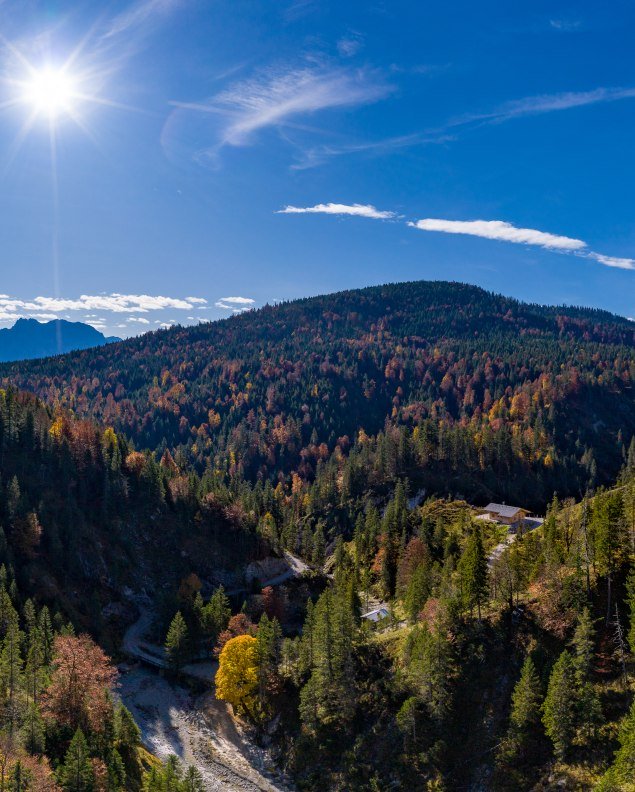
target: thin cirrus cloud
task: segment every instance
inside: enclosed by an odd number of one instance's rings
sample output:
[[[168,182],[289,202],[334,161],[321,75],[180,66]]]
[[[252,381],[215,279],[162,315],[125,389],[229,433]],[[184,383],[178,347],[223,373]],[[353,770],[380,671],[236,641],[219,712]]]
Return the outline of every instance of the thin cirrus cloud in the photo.
[[[503,103],[489,112],[467,114],[450,120],[440,130],[447,130],[481,123],[490,124],[501,123],[523,117],[562,111],[595,104],[616,102],[622,100],[635,98],[635,87],[600,87],[592,90],[576,92],[564,92],[531,96]]]
[[[500,124],[522,118],[564,111],[597,104],[610,103],[635,98],[635,87],[600,87],[586,91],[536,95],[505,102],[488,111],[463,114],[450,119],[438,126],[419,132],[410,133],[372,141],[346,143],[338,145],[328,144],[319,144],[302,151],[299,161],[291,167],[295,170],[302,170],[318,166],[336,156],[364,153],[371,155],[381,155],[389,153],[396,149],[412,147],[447,144],[456,141],[463,133],[480,126]]]
[[[358,106],[373,103],[387,96],[393,89],[376,71],[319,65],[269,68],[259,72],[252,78],[238,82],[221,91],[206,101],[195,103],[172,102],[176,108],[215,116],[219,118],[218,141],[209,154],[224,146],[245,146],[253,143],[258,133],[268,128],[289,126],[296,119],[321,111],[338,108]]]
[[[364,40],[360,33],[352,32],[338,40],[337,45],[337,50],[341,57],[351,58],[358,53],[364,46]]]
[[[323,143],[302,150],[299,161],[291,167],[295,170],[304,170],[321,165],[334,157],[362,153],[380,156],[402,148],[446,144],[454,142],[471,129],[483,126],[499,124],[527,117],[559,112],[581,107],[635,98],[635,87],[600,87],[586,91],[536,95],[505,102],[488,111],[467,113],[449,119],[439,126],[428,128],[423,131],[394,136],[377,140],[339,144]]]
[[[156,19],[167,16],[171,12],[184,4],[184,0],[140,0],[131,4],[128,8],[112,18],[106,27],[103,37],[107,39],[132,31],[141,30],[147,31],[149,25]]]
[[[375,206],[368,204],[354,204],[350,205],[335,203],[329,203],[325,204],[319,204],[309,207],[298,207],[290,205],[276,212],[280,214],[318,214],[358,216],[373,219],[393,219],[397,217],[396,213],[391,211],[378,210]]]
[[[463,221],[435,218],[426,218],[415,221],[408,221],[407,225],[422,231],[471,236],[492,240],[540,247],[544,249],[563,254],[571,254],[590,259],[609,267],[627,270],[635,270],[635,259],[610,256],[590,250],[588,244],[583,240],[530,228],[518,227],[508,222],[499,220],[480,220]],[[276,213],[283,214],[310,214],[317,213],[335,215],[350,215],[361,216],[373,219],[396,219],[400,217],[393,212],[377,210],[374,206],[367,204],[354,204],[350,205],[330,203],[305,208],[288,206]]]

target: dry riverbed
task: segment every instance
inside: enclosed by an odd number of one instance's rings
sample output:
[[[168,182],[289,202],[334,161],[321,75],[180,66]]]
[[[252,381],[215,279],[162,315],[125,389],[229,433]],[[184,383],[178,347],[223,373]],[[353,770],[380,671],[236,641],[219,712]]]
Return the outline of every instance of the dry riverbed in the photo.
[[[234,721],[224,703],[216,700],[213,691],[196,696],[183,687],[172,684],[157,671],[140,665],[123,671],[121,675],[119,693],[125,705],[129,708],[142,731],[143,741],[148,750],[163,760],[170,754],[176,754],[185,763],[195,765],[202,774],[207,792],[286,792],[290,787],[279,780],[266,751],[257,747]]]

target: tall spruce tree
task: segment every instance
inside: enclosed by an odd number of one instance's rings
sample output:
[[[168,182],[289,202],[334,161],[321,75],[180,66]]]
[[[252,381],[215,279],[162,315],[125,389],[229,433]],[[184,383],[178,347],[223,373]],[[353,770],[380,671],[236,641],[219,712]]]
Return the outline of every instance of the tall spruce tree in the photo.
[[[571,643],[573,651],[573,663],[579,680],[583,681],[587,679],[589,675],[594,651],[594,640],[595,632],[593,622],[590,615],[589,609],[585,607],[579,615],[574,634]]]
[[[166,638],[165,645],[165,649],[170,667],[175,673],[179,672],[185,663],[188,655],[188,633],[186,623],[180,611],[178,611],[171,622]]]
[[[431,627],[424,623],[415,627],[409,635],[404,646],[403,657],[407,679],[421,702],[425,704],[431,717],[436,721],[442,721],[450,706],[450,679],[452,668],[452,656],[451,647],[442,624],[436,623]]]
[[[83,732],[78,728],[71,741],[59,773],[59,780],[65,792],[92,792],[94,785],[94,773],[90,762],[89,747]]]
[[[349,720],[355,708],[353,654],[353,637],[355,633],[355,619],[348,590],[334,586],[325,590],[310,613],[308,611],[302,638],[304,662],[309,666],[309,677],[300,694],[300,712],[304,723],[313,730],[321,725],[338,724]]]
[[[564,758],[574,738],[576,729],[576,710],[577,704],[575,667],[569,651],[565,650],[561,653],[552,670],[549,681],[547,693],[543,705],[543,722],[546,733],[552,742],[556,756],[560,759]]]
[[[541,704],[543,698],[541,682],[532,659],[528,654],[525,660],[521,671],[521,675],[514,689],[512,696],[512,707],[510,715],[510,725],[519,739],[524,741],[536,729],[540,722]]]
[[[488,590],[488,571],[487,558],[484,550],[480,526],[476,526],[472,531],[469,537],[464,551],[460,559],[458,567],[461,580],[462,591],[465,601],[471,613],[476,606],[479,622],[481,618],[481,607],[486,602]]]

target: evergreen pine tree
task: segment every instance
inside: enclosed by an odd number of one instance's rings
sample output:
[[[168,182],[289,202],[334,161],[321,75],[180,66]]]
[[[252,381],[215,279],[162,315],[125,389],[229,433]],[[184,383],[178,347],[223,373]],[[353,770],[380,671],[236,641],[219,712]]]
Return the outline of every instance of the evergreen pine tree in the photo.
[[[215,643],[220,633],[226,628],[231,616],[231,605],[222,585],[221,584],[214,592],[203,612],[204,622],[204,628],[211,637],[213,643]]]
[[[570,653],[565,650],[555,663],[550,676],[548,688],[543,707],[543,722],[546,733],[552,742],[557,757],[561,759],[565,756],[575,735],[576,713],[576,689],[575,668]]]
[[[621,792],[632,789],[633,780],[635,776],[635,701],[621,723],[618,734],[619,748],[616,752],[613,764],[595,787],[594,792]]]
[[[127,776],[125,765],[119,752],[114,748],[110,754],[109,760],[107,765],[108,787],[108,792],[126,792],[127,788],[126,786]]]
[[[594,649],[594,636],[595,632],[589,609],[585,607],[579,615],[578,620],[571,643],[573,650],[573,663],[579,680],[583,681],[587,679],[590,672]]]
[[[185,774],[182,785],[183,792],[204,792],[205,788],[203,779],[199,771],[193,766],[189,766]]]
[[[178,611],[171,622],[166,638],[165,645],[165,649],[169,664],[171,669],[176,673],[180,671],[186,661],[188,652],[188,633],[185,621],[180,611]]]
[[[303,633],[304,661],[311,675],[300,694],[300,711],[303,722],[312,728],[319,724],[330,725],[346,722],[352,715],[355,705],[353,682],[352,648],[355,631],[355,620],[348,591],[336,587],[325,589],[312,610],[308,611]]]
[[[258,690],[259,703],[263,714],[266,714],[269,699],[272,694],[276,692],[278,685],[278,665],[280,657],[280,645],[282,636],[279,623],[276,618],[270,620],[265,612],[261,618],[257,634]]]
[[[26,768],[22,762],[18,760],[13,767],[9,779],[8,792],[27,792],[32,789],[31,783],[33,779],[32,773]]]
[[[442,625],[438,623],[431,628],[425,623],[414,628],[407,639],[403,652],[407,678],[416,692],[418,697],[426,706],[432,718],[436,721],[441,721],[449,709],[450,703],[450,694],[449,679],[452,668],[452,658],[450,645]]]
[[[417,738],[417,706],[418,702],[416,697],[412,696],[406,700],[397,713],[396,718],[397,724],[404,737],[404,748],[407,752],[413,749]]]
[[[488,590],[488,572],[487,559],[483,545],[480,527],[476,525],[469,538],[465,550],[459,562],[458,568],[461,580],[463,595],[471,613],[475,605],[477,608],[479,622],[481,618],[481,607],[486,601]]]
[[[138,783],[141,776],[142,769],[137,748],[141,745],[141,733],[132,715],[124,705],[120,704],[114,714],[114,743],[116,747],[116,752],[123,765],[125,776],[133,783]],[[113,770],[119,772],[116,766]]]
[[[320,569],[321,569],[324,564],[326,556],[326,545],[323,524],[319,521],[313,536],[313,540],[311,558],[313,565]]]
[[[31,754],[36,755],[40,755],[44,752],[45,740],[45,724],[38,708],[36,704],[31,703],[28,708],[21,727],[20,733],[21,741],[25,749]]]
[[[410,579],[407,586],[404,600],[404,604],[409,621],[412,623],[416,622],[418,616],[426,602],[430,592],[430,578],[428,566],[422,563],[417,566]]]
[[[166,761],[163,776],[163,789],[167,792],[180,792],[180,784],[183,773],[183,768],[179,758],[175,755],[170,755]]]
[[[88,744],[82,731],[78,728],[72,739],[59,772],[59,780],[64,792],[92,792],[94,785],[94,773],[90,762]]]
[[[543,696],[540,682],[532,657],[527,655],[522,668],[520,678],[516,684],[512,696],[512,707],[510,717],[510,724],[515,734],[520,740],[524,740],[540,723],[540,709]]]

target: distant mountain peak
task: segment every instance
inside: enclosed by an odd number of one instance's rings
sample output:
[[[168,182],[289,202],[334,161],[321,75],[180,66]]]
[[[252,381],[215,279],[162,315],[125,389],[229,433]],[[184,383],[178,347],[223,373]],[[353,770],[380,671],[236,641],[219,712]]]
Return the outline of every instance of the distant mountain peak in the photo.
[[[121,340],[116,337],[106,337],[94,327],[85,323],[56,319],[45,322],[41,322],[33,318],[19,318],[11,328],[0,329],[0,362],[15,361],[47,357],[71,351],[90,348]]]

